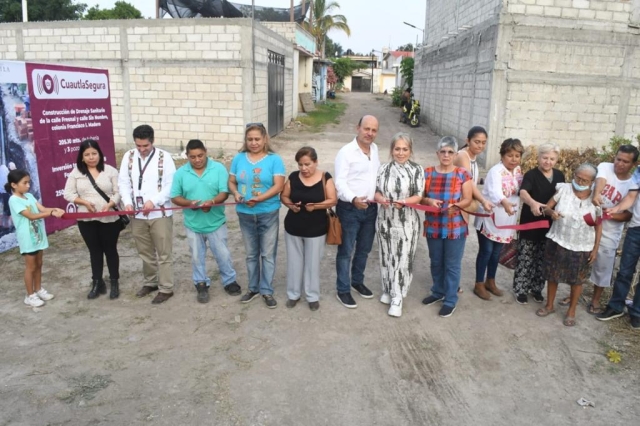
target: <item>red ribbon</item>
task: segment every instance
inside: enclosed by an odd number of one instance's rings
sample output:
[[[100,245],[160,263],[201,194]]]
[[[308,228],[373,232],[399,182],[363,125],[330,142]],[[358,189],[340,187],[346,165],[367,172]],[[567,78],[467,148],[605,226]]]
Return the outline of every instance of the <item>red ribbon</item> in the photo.
[[[230,202],[225,203],[219,203],[208,206],[198,205],[194,206],[159,208],[143,210],[124,210],[114,211],[112,210],[104,212],[86,212],[66,213],[60,218],[66,220],[91,219],[103,217],[127,215],[134,216],[141,213],[146,213],[167,211],[191,209],[201,209],[207,207],[217,207],[231,205],[243,204],[244,203]]]
[[[602,216],[598,216],[594,219],[591,213],[586,213],[583,217],[588,226],[596,226],[601,224],[603,220],[612,220],[612,216],[608,213],[604,212],[603,211]]]
[[[495,214],[480,213],[467,211],[457,206],[454,207],[471,215],[479,217],[488,217],[492,219],[494,226],[498,229],[521,231],[539,229],[547,229],[550,227],[548,221],[544,220],[536,221],[525,224],[511,225],[498,225],[495,220]],[[439,208],[425,205],[404,203],[405,206],[429,213],[444,213],[448,211],[448,208]],[[375,201],[371,201],[380,204],[393,204],[389,202],[385,203],[379,203]]]

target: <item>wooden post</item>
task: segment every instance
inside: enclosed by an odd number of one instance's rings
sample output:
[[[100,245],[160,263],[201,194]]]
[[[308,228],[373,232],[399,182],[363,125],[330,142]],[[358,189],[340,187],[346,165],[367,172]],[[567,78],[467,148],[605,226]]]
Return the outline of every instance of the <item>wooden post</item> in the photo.
[[[160,6],[159,4],[160,0],[156,0],[156,8],[155,6],[156,12],[156,19],[159,19],[160,17]]]

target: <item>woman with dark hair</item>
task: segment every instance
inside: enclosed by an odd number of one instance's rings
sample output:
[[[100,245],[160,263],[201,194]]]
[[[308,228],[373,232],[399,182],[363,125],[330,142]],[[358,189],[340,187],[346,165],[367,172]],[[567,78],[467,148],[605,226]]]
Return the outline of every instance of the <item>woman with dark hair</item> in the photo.
[[[485,217],[477,216],[475,222],[479,244],[479,250],[476,260],[476,276],[474,294],[485,300],[490,300],[490,292],[496,296],[502,296],[503,292],[497,287],[495,280],[500,254],[504,244],[511,242],[515,235],[515,230],[497,228],[496,225],[515,225],[518,217],[517,212],[520,201],[518,195],[523,176],[520,167],[521,157],[524,150],[521,140],[509,138],[502,143],[500,149],[501,161],[489,170],[483,190],[481,194],[495,205],[492,211],[494,217]],[[484,213],[484,208],[479,210]]]
[[[318,158],[315,149],[311,147],[303,147],[296,153],[295,157],[299,170],[290,174],[281,196],[282,202],[286,204],[289,209],[284,220],[285,234],[285,241],[287,252],[287,307],[293,308],[300,298],[303,288],[310,309],[315,312],[319,307],[320,285],[320,263],[323,254],[328,224],[327,209],[337,205],[337,196],[332,177],[328,172],[323,172],[317,168]]]
[[[273,279],[275,272],[279,225],[280,194],[284,188],[285,178],[285,168],[281,157],[271,149],[266,129],[262,123],[249,123],[246,127],[243,146],[231,163],[228,187],[238,204],[236,208],[245,247],[249,287],[247,293],[241,297],[241,303],[248,303],[260,295],[269,309],[276,308],[277,303],[273,296]]]
[[[454,166],[464,168],[471,175],[473,194],[473,198],[482,204],[485,211],[490,211],[494,206],[490,201],[485,198],[477,187],[479,183],[479,172],[477,162],[477,157],[485,150],[488,136],[486,130],[480,126],[474,126],[469,131],[467,136],[466,143],[463,147],[459,149],[453,162]]]
[[[65,185],[64,196],[65,200],[78,206],[78,212],[102,212],[111,211],[119,204],[120,200],[118,185],[118,171],[113,167],[104,163],[104,156],[97,141],[88,139],[80,144],[76,167],[70,174]],[[111,287],[110,298],[115,299],[119,297],[119,257],[117,249],[117,244],[121,227],[118,215],[89,219],[78,219],[78,228],[89,250],[92,274],[92,286],[88,296],[89,300],[96,298],[101,294],[106,294],[106,285],[103,279],[104,256],[106,257],[110,278]],[[108,201],[99,193],[98,188],[108,197]]]

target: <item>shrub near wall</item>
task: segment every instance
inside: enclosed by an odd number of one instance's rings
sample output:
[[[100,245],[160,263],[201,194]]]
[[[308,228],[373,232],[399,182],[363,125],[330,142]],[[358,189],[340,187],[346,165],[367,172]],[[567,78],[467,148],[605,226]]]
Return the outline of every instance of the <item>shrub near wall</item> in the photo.
[[[613,162],[614,158],[619,146],[627,144],[633,144],[631,140],[618,136],[613,136],[610,141],[609,146],[603,146],[601,151],[595,148],[579,149],[561,149],[558,161],[555,167],[564,173],[567,181],[571,180],[575,169],[582,164],[589,163],[595,166],[602,162]],[[535,144],[527,147],[523,156],[522,167],[523,173],[537,167],[537,150]],[[640,144],[640,133],[636,138],[637,142],[636,145]]]

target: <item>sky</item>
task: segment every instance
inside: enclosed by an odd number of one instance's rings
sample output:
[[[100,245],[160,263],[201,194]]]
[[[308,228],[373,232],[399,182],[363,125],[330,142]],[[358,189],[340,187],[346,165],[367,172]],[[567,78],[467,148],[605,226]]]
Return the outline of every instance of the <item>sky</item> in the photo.
[[[424,28],[426,5],[426,0],[336,0],[342,8],[332,13],[345,15],[351,31],[351,38],[340,32],[330,32],[329,36],[345,49],[350,48],[355,52],[367,54],[373,49],[381,51],[384,46],[394,48],[409,43],[415,44],[417,35],[422,42],[422,32],[403,24],[403,20],[421,29]],[[155,16],[155,0],[129,0],[130,3],[140,10],[145,17]],[[291,0],[256,0],[256,6],[289,7]],[[112,8],[116,0],[80,0],[91,7],[97,4],[102,8]],[[251,4],[251,0],[234,0],[235,3]],[[300,0],[295,0],[296,5]]]

